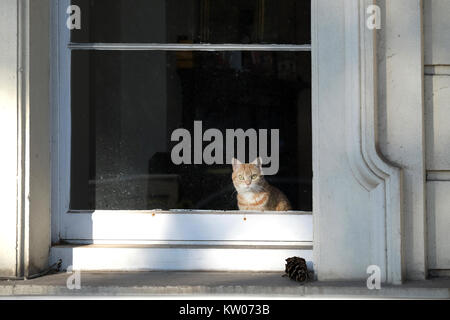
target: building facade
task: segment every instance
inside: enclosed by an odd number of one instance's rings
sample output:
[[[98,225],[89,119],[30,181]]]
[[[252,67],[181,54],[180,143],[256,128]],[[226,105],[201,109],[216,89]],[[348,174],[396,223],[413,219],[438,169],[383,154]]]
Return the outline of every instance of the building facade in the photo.
[[[0,277],[26,277],[40,272],[60,258],[66,266],[87,270],[283,270],[285,258],[294,255],[306,256],[318,280],[358,280],[367,278],[367,268],[373,265],[380,266],[383,282],[399,284],[408,279],[424,279],[431,275],[447,275],[450,269],[450,202],[446,196],[450,191],[450,84],[450,2],[443,0],[398,0],[394,1],[352,0],[311,0],[311,45],[281,46],[276,50],[311,52],[312,210],[310,214],[257,214],[183,211],[179,213],[131,210],[88,210],[76,213],[70,205],[70,138],[74,128],[70,132],[70,85],[66,82],[72,53],[77,50],[112,50],[115,44],[100,43],[97,47],[70,42],[66,22],[72,12],[69,1],[31,0],[3,0],[0,4],[0,140],[4,149],[0,182],[3,210],[0,226]],[[247,45],[234,50],[274,51],[270,46]],[[131,51],[143,50],[143,45],[130,43],[118,47]],[[162,44],[158,50],[180,50],[181,45]],[[172,180],[165,176],[164,189],[173,190]],[[215,50],[226,50],[226,43],[215,44]],[[202,51],[202,44],[194,44],[188,49]],[[151,21],[158,21],[162,11],[156,11]]]

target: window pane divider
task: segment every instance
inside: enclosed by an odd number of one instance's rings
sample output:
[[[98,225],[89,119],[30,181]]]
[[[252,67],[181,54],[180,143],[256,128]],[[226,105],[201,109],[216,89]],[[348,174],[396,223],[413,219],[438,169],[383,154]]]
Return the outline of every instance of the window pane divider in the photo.
[[[129,50],[138,51],[136,50],[149,51],[184,51],[182,50],[191,51],[307,51],[307,52],[311,51],[311,45],[309,44],[296,45],[286,44],[176,44],[136,43],[69,43],[68,48],[72,50],[99,50],[108,51],[121,50],[119,51]]]

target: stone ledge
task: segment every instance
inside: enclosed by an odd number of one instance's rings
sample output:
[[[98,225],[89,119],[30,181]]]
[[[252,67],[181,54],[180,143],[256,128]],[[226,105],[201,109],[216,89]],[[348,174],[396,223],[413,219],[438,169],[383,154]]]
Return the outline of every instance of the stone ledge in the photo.
[[[64,273],[50,275],[36,279],[21,281],[0,281],[0,294],[3,298],[14,297],[41,296],[62,296],[66,297],[75,296],[140,296],[144,297],[169,296],[228,296],[232,298],[237,296],[303,298],[382,298],[403,298],[450,299],[450,278],[442,278],[423,281],[410,281],[400,286],[384,286],[379,290],[368,290],[364,281],[320,282],[297,283],[287,278],[281,277],[282,273],[227,272],[85,272],[81,272],[81,290],[69,290],[65,284],[70,274]]]

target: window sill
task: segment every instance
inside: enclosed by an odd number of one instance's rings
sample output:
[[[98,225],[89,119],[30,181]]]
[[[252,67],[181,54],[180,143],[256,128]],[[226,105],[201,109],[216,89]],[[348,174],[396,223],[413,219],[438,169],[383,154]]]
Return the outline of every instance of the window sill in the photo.
[[[68,290],[67,285],[68,273],[61,273],[25,281],[0,281],[0,296],[123,296],[132,295],[136,296],[205,295],[213,295],[217,297],[227,295],[290,296],[300,298],[317,297],[341,297],[358,299],[362,297],[397,298],[419,298],[450,299],[450,279],[435,279],[423,281],[411,281],[399,286],[383,285],[381,290],[367,290],[366,281],[355,281],[321,282],[313,281],[301,284],[282,276],[283,272],[234,272],[230,273],[218,272],[165,272],[89,273],[81,272],[81,289]]]

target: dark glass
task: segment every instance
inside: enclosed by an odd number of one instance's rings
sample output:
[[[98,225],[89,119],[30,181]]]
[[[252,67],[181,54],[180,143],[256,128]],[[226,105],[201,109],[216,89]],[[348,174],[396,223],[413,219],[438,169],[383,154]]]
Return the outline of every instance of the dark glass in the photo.
[[[252,43],[299,44],[310,44],[310,0],[304,0],[73,0],[72,3],[79,6],[81,10],[81,30],[72,30],[70,41],[80,43],[229,43],[243,44]]]
[[[211,52],[113,51],[72,51],[72,128],[71,209],[82,210],[105,209],[202,209],[237,210],[236,197],[231,178],[231,165],[175,165],[171,160],[171,151],[176,142],[171,142],[171,133],[178,128],[185,128],[193,134],[194,120],[203,121],[203,130],[217,128],[225,135],[225,129],[280,129],[280,168],[278,174],[266,177],[268,181],[286,193],[295,210],[311,210],[312,195],[311,96],[310,52]]]

